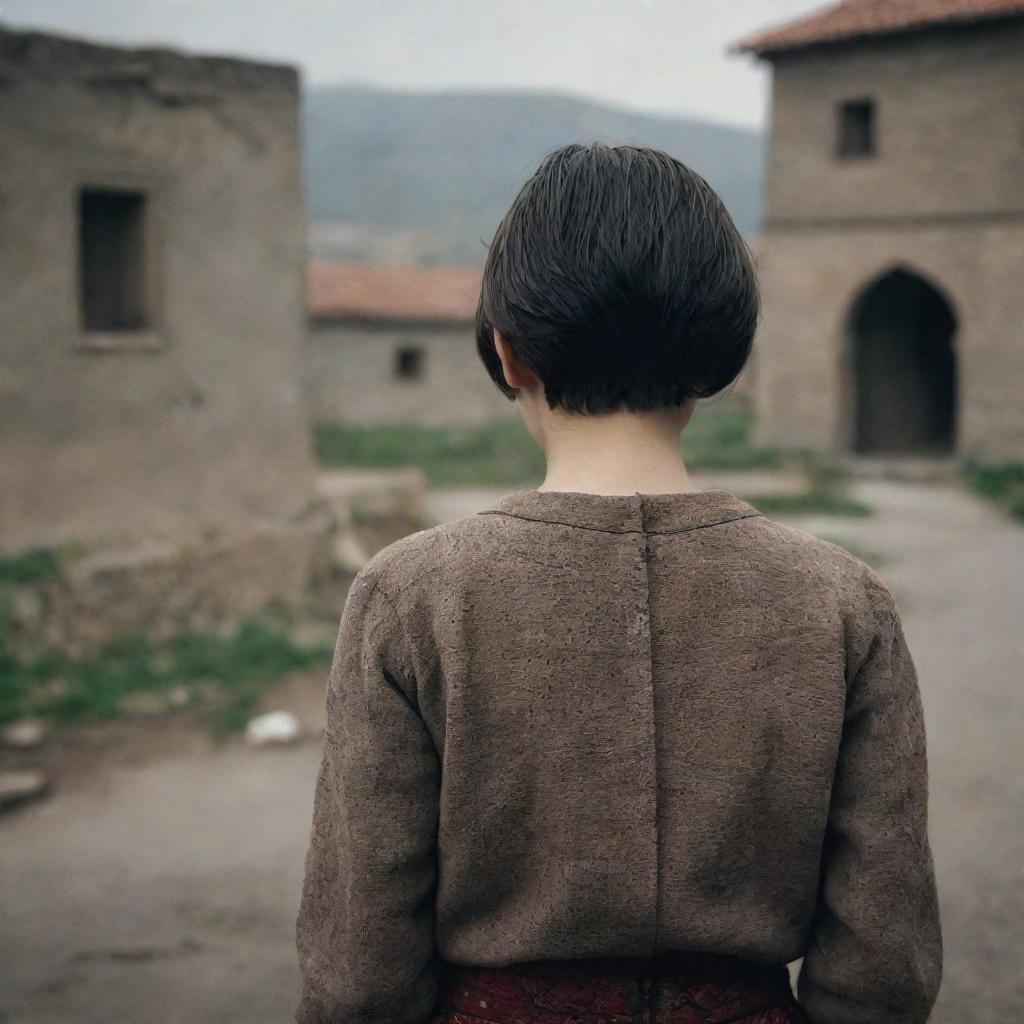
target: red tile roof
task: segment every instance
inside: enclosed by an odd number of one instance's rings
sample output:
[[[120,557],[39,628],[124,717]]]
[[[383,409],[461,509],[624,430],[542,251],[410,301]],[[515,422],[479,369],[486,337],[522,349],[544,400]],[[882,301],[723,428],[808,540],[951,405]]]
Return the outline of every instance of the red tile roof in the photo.
[[[873,36],[917,30],[943,25],[960,24],[1018,16],[1024,17],[1024,0],[846,0],[827,8],[821,9],[803,18],[746,38],[736,44],[735,49],[764,56],[821,43],[843,41]]]
[[[352,263],[312,262],[309,268],[307,280],[307,300],[310,314],[316,318],[370,321],[468,322],[474,318],[481,285],[482,271],[471,267],[425,267],[414,265],[371,265]]]

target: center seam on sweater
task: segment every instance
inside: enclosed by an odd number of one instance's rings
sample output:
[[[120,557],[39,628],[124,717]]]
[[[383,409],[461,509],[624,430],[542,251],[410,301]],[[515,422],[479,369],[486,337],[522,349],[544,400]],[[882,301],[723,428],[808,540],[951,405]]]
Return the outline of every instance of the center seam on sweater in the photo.
[[[648,641],[648,671],[651,717],[649,724],[649,733],[651,738],[652,796],[654,823],[655,862],[653,903],[654,909],[654,924],[651,954],[657,951],[659,926],[658,915],[660,884],[660,841],[658,817],[658,778],[656,728],[656,700],[653,664],[652,602],[651,551],[645,504],[643,496],[637,493],[641,544],[640,556],[644,567],[645,579],[645,604],[646,630]]]

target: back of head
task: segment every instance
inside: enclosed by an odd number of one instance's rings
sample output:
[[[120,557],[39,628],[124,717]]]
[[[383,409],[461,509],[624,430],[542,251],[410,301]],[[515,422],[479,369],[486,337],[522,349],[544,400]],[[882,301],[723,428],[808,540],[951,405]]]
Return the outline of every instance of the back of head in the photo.
[[[716,394],[735,380],[749,357],[758,319],[759,298],[751,254],[719,197],[702,177],[668,154],[647,147],[569,144],[549,154],[522,188],[498,228],[487,256],[476,320],[477,350],[495,384],[511,399],[516,395],[505,381],[491,331],[496,327],[543,381],[548,405],[576,412],[644,411]]]

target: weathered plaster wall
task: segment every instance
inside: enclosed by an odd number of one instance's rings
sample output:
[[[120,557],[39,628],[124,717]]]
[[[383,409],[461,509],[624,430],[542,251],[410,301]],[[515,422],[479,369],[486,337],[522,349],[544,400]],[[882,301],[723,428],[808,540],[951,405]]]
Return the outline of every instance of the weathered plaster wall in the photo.
[[[306,382],[312,414],[317,421],[362,425],[414,423],[426,426],[474,425],[500,418],[518,415],[514,405],[496,389],[477,354],[472,326],[404,326],[321,321],[312,326],[306,368]],[[395,375],[396,351],[405,345],[423,348],[422,377],[402,378]]]
[[[293,69],[217,58],[193,58],[166,51],[126,51],[43,35],[0,31],[0,468],[0,545],[7,549],[68,539],[185,538],[212,529],[288,514],[308,501],[314,473],[301,382],[304,335],[304,229],[298,136],[298,80]],[[82,330],[78,294],[78,190],[89,185],[143,189],[150,205],[148,252],[154,324],[139,336],[109,337],[115,347],[100,351]]]

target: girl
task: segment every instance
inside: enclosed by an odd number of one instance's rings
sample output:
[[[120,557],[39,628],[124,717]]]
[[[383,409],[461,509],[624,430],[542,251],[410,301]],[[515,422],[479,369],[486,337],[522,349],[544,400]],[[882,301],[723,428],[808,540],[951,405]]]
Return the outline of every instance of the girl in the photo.
[[[923,1024],[938,994],[943,943],[927,824],[927,761],[919,684],[893,596],[873,569],[837,545],[776,522],[725,489],[697,490],[686,471],[678,440],[698,401],[731,385],[748,359],[759,313],[752,259],[721,202],[703,179],[662,151],[598,144],[566,146],[549,155],[523,188],[499,227],[486,262],[477,319],[477,349],[492,380],[517,405],[547,461],[542,485],[509,493],[479,512],[408,536],[378,552],[359,572],[348,595],[327,690],[326,729],[296,934],[303,982],[298,1024],[475,1024],[487,1022]],[[794,994],[786,964],[804,959]]]

